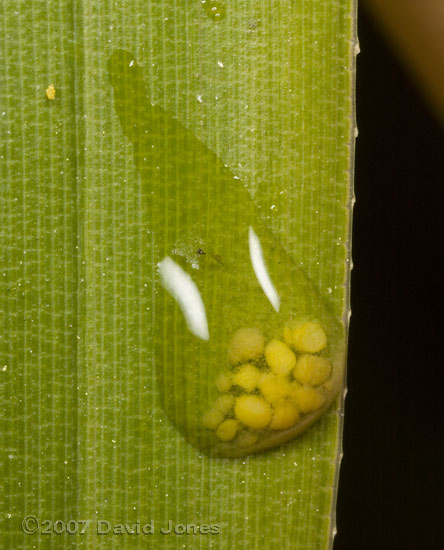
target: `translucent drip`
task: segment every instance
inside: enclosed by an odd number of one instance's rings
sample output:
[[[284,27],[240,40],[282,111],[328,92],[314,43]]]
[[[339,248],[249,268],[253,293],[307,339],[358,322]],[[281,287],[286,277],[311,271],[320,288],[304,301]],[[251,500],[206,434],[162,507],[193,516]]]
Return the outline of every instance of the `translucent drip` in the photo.
[[[279,445],[301,433],[326,411],[341,389],[344,366],[344,328],[320,297],[313,285],[269,232],[244,185],[217,156],[173,117],[149,101],[141,69],[132,54],[118,49],[109,60],[109,71],[114,93],[115,108],[125,134],[133,147],[135,166],[151,196],[159,280],[156,293],[154,341],[156,373],[160,400],[167,415],[187,440],[210,455],[232,457],[245,455]]]

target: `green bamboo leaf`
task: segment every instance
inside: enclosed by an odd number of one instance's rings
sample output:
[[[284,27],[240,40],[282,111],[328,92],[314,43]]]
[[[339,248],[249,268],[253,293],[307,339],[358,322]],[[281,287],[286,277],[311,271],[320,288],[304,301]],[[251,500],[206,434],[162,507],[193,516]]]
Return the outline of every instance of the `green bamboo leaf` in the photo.
[[[52,1],[27,3],[5,0],[1,7],[0,94],[2,242],[1,303],[3,327],[0,349],[1,435],[0,532],[6,548],[118,547],[277,548],[319,549],[331,547],[340,448],[344,329],[347,318],[354,48],[354,3],[350,0],[337,2],[163,1],[125,3]],[[308,321],[320,324],[328,337],[326,347],[312,353],[330,362],[329,385],[312,383],[325,400],[313,415],[301,412],[292,427],[279,430],[244,428],[226,443],[202,422],[218,395],[218,374],[236,375],[241,365],[230,365],[230,343],[239,329],[260,330],[266,341],[284,338],[284,329]],[[39,520],[39,532],[26,535],[22,518],[31,514]],[[115,534],[124,523],[131,524],[135,534]],[[299,359],[303,354],[292,340],[288,342]],[[253,366],[259,370],[267,368],[262,357]],[[316,423],[294,439],[297,432],[316,419]],[[83,535],[78,520],[90,520]]]

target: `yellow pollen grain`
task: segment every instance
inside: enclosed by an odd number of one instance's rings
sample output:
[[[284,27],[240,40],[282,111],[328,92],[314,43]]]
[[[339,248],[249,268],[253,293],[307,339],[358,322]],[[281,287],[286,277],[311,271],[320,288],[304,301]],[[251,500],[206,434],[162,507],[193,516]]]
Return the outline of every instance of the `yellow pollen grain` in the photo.
[[[233,384],[239,386],[248,392],[253,391],[257,387],[257,383],[262,373],[253,365],[249,364],[244,364],[246,365],[242,365],[233,377]]]
[[[276,430],[280,430],[287,429],[296,425],[298,421],[300,416],[298,411],[294,404],[287,400],[286,400],[279,403],[275,406],[272,420],[270,426],[271,429]]]
[[[284,330],[284,339],[288,345],[293,347],[298,351],[308,353],[316,353],[323,350],[327,344],[327,336],[320,324],[313,322],[307,322],[301,324],[294,328],[290,328],[286,327]]]
[[[233,419],[228,419],[221,423],[218,428],[216,432],[217,437],[223,441],[227,441],[232,440],[235,436],[237,432],[238,428],[238,421]]]
[[[228,359],[232,365],[242,362],[246,362],[258,359],[263,354],[264,348],[264,338],[260,330],[255,328],[243,328],[236,331],[231,340],[228,350]]]
[[[226,393],[221,395],[215,400],[214,405],[214,409],[221,411],[223,414],[227,414],[232,408],[234,404],[234,397],[230,394]]]
[[[285,343],[277,340],[272,340],[265,348],[265,358],[272,372],[278,375],[288,375],[296,365],[296,356]]]
[[[217,377],[216,382],[216,386],[219,392],[224,393],[230,390],[230,389],[232,385],[232,376],[228,373],[222,373]]]
[[[312,388],[300,386],[300,385],[294,382],[293,390],[291,395],[292,401],[298,410],[302,413],[306,414],[318,410],[323,405],[325,401],[325,397],[318,391]]]
[[[247,431],[242,431],[239,435],[236,440],[237,445],[241,447],[248,447],[255,444],[258,440],[258,436],[257,435]]]
[[[265,398],[269,403],[275,403],[279,401],[288,396],[291,392],[291,384],[285,378],[276,376],[272,373],[268,372],[261,375],[258,382],[258,387],[260,391]]]
[[[313,386],[318,386],[327,380],[331,372],[331,366],[329,360],[326,358],[313,355],[303,355],[298,361],[293,371],[293,375],[296,380],[303,384],[307,384]]]
[[[212,408],[203,415],[202,422],[204,426],[209,429],[216,429],[223,420],[225,415],[219,410]]]
[[[253,395],[245,395],[237,398],[235,406],[235,415],[238,420],[246,426],[255,429],[262,429],[268,426],[271,420],[272,412],[270,405],[261,397]]]

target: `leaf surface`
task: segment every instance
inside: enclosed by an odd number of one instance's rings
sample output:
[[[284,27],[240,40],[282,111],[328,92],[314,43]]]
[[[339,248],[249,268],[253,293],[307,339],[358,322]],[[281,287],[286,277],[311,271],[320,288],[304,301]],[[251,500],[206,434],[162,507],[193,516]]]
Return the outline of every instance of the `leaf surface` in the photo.
[[[2,457],[0,533],[8,548],[131,547],[182,548],[270,548],[325,549],[331,545],[340,450],[341,398],[305,434],[274,449],[243,458],[210,458],[185,439],[165,411],[165,394],[155,359],[159,344],[159,311],[162,301],[156,266],[197,212],[207,223],[215,256],[226,236],[235,246],[252,215],[273,237],[287,258],[310,281],[321,304],[335,317],[347,322],[353,121],[354,7],[352,0],[304,2],[176,2],[71,2],[67,0],[28,3],[6,0],[1,5],[0,147],[2,272],[0,277],[2,322],[0,377]],[[143,154],[147,144],[141,133],[131,136],[131,125],[140,120],[141,101],[131,95],[131,83],[119,82],[122,110],[109,65],[120,51],[133,57],[142,74],[145,107],[154,106],[158,115],[156,153]],[[195,196],[190,185],[181,187],[185,200],[167,201],[174,189],[161,183],[182,181],[186,173],[177,169],[190,150],[195,152],[187,173],[198,173],[199,158],[214,158],[210,173],[229,171],[234,183],[218,197],[210,178],[205,197]],[[24,535],[20,522],[30,513],[42,521],[92,520],[85,534]],[[153,535],[97,535],[97,519],[116,524],[154,523]],[[178,534],[173,527],[180,524],[212,525],[217,534]],[[183,390],[172,371],[166,375],[168,390],[177,396]],[[165,115],[178,122],[166,134]],[[228,213],[238,224],[225,224],[221,212]],[[53,83],[56,97],[50,100],[44,91]],[[182,401],[181,410],[188,416],[193,405]],[[221,297],[215,296],[211,315],[215,315]],[[173,533],[160,533],[172,521]]]

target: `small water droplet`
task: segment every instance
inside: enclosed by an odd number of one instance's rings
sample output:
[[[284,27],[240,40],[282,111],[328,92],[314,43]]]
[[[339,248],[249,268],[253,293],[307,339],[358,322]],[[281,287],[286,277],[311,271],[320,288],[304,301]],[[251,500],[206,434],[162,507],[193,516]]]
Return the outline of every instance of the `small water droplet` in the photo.
[[[219,0],[202,0],[202,7],[205,11],[208,17],[215,21],[219,21],[225,18],[226,14],[226,10],[225,6],[223,2]]]
[[[204,102],[203,101],[202,96],[201,94],[197,94],[196,97],[197,101],[200,103]]]

